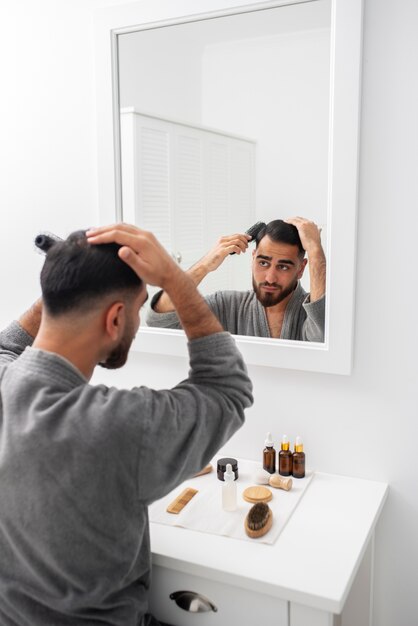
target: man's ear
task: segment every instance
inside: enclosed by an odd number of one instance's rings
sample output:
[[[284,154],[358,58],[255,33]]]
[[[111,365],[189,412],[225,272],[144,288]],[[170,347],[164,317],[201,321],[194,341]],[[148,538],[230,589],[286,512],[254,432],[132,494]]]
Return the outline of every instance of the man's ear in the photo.
[[[300,270],[299,271],[297,277],[299,279],[301,278],[304,272],[304,270],[307,264],[307,258],[304,258],[302,261]]]
[[[119,339],[122,335],[124,330],[126,317],[126,308],[124,302],[119,301],[112,304],[107,310],[105,314],[105,331],[109,339],[114,341]]]

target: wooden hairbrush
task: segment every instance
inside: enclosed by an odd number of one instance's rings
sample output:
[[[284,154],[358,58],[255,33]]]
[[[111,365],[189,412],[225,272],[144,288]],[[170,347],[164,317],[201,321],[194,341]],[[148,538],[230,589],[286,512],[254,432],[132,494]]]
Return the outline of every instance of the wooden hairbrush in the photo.
[[[250,538],[257,538],[266,534],[271,528],[273,520],[273,513],[267,504],[263,502],[258,503],[253,505],[249,511],[245,519],[244,525],[246,533]]]

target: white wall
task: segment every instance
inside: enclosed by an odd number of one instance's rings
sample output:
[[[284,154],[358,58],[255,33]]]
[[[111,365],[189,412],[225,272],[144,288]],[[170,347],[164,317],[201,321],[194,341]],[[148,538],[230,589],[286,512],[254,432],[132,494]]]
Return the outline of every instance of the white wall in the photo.
[[[3,238],[0,267],[0,282],[2,289],[0,316],[2,324],[17,314],[39,295],[39,272],[43,258],[34,252],[33,239],[43,229],[62,235],[98,222],[96,166],[96,130],[91,22],[91,7],[107,3],[99,0],[38,0],[17,0],[0,2],[0,22],[2,26],[0,45],[2,92],[0,103],[0,229]]]
[[[418,37],[418,3],[414,0],[365,0],[365,23],[356,304],[355,361],[352,375],[348,377],[254,367],[250,370],[254,383],[256,403],[248,413],[247,423],[227,448],[235,454],[258,459],[267,429],[277,438],[284,432],[293,437],[298,432],[304,437],[309,464],[319,470],[388,481],[392,489],[377,531],[374,626],[413,626],[417,623],[415,593],[418,557],[418,515],[417,406],[415,250],[418,227],[418,120]],[[36,297],[40,258],[33,252],[32,239],[42,227],[62,233],[97,221],[97,211],[92,53],[89,7],[105,3],[94,0],[15,0],[1,4],[2,36],[0,40],[3,78],[0,123],[1,206],[0,225],[4,240],[0,255],[0,279],[2,287],[0,323],[4,325]],[[187,373],[187,363],[179,359],[133,355],[127,367],[116,373],[97,372],[96,380],[108,380],[118,385],[145,384],[157,387],[171,386]]]
[[[305,216],[319,224],[326,224],[327,199],[329,100],[329,29],[322,28],[218,44],[206,47],[203,59],[203,75],[202,120],[205,125],[217,128],[227,128],[229,132],[256,139],[256,169],[257,173],[256,196],[257,219],[267,222],[297,214]]]
[[[119,40],[120,96],[121,107],[133,106],[140,112],[180,121],[186,121],[196,124],[201,124],[201,80],[200,45],[195,41],[195,53],[190,52],[191,43],[184,34],[183,28],[180,24],[173,29],[158,29],[137,33],[123,34]]]

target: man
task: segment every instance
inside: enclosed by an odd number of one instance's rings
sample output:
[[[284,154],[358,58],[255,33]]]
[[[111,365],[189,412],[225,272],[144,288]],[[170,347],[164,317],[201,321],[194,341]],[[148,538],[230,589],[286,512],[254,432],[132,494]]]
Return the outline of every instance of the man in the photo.
[[[204,467],[230,436],[244,423],[244,409],[252,403],[251,386],[240,353],[195,288],[192,280],[178,267],[151,233],[125,224],[72,234],[67,240],[53,243],[48,251],[41,274],[42,300],[0,334],[0,623],[4,626],[96,626],[150,626],[158,623],[147,612],[147,599],[150,580],[150,550],[147,506]],[[170,390],[157,391],[139,386],[127,391],[88,384],[96,364],[111,368],[123,366],[139,324],[139,310],[147,298],[146,283],[160,286],[169,295],[189,340],[190,370],[188,378]]]
[[[257,248],[253,251],[252,268],[253,291],[219,291],[206,297],[206,301],[225,329],[233,334],[319,342],[324,342],[326,262],[320,239],[320,229],[312,222],[299,216],[285,221],[275,220],[264,226],[255,238]],[[215,271],[231,253],[245,253],[251,238],[243,233],[221,238],[215,247],[187,272],[197,286],[209,272]],[[169,328],[181,328],[168,293],[159,292],[153,298],[147,320],[147,325]],[[305,293],[299,281],[309,260],[310,294]]]

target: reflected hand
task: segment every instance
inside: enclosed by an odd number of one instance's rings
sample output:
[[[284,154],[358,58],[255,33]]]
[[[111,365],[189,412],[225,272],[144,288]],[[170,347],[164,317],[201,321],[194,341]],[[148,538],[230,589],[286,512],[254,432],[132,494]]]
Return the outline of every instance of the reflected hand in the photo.
[[[204,265],[208,273],[209,272],[214,271],[220,266],[227,256],[233,253],[238,254],[245,253],[248,247],[249,242],[251,239],[250,235],[236,233],[232,235],[224,236],[219,239],[216,244],[198,263]]]
[[[313,222],[302,217],[292,217],[284,220],[286,223],[294,225],[297,229],[302,245],[308,256],[317,251],[322,250],[321,239],[320,235],[322,230]]]
[[[324,296],[326,287],[326,261],[324,252],[322,248],[320,237],[321,229],[313,222],[301,217],[294,217],[286,220],[286,223],[292,224],[297,228],[302,245],[306,252],[309,260],[310,286],[310,301],[315,302]]]
[[[93,244],[116,243],[122,246],[118,253],[120,258],[129,265],[136,274],[148,284],[158,286],[163,288],[177,277],[182,271],[165,249],[151,232],[143,230],[135,226],[124,223],[120,223],[88,230],[86,234],[88,243]]]

